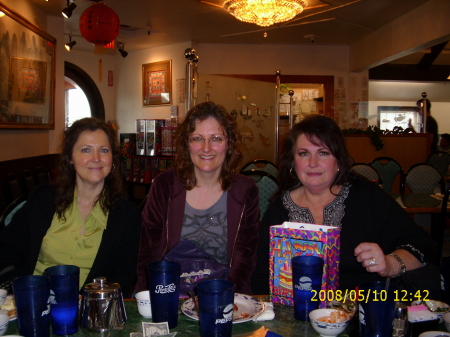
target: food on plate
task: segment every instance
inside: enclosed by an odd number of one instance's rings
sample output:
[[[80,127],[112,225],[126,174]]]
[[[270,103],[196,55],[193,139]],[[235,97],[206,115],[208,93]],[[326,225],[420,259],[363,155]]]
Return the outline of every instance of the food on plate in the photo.
[[[0,308],[0,313],[3,313],[9,315],[7,316],[15,317],[16,313],[15,302],[14,304],[14,299],[13,295],[8,295],[4,303]]]
[[[340,310],[336,311],[333,311],[329,316],[325,316],[317,318],[316,320],[321,322],[328,323],[338,323],[346,321],[348,319],[348,315],[344,311]]]
[[[356,303],[347,299],[343,302],[339,301],[332,301],[327,303],[326,306],[328,308],[337,309],[346,312],[349,316],[351,318],[355,315],[356,311]]]

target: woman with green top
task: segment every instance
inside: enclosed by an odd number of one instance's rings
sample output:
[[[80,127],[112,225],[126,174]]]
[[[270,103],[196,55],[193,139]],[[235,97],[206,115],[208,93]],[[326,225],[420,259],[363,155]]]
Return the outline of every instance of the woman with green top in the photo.
[[[63,133],[62,151],[57,180],[53,185],[41,185],[32,192],[24,205],[14,216],[10,225],[3,230],[0,236],[0,283],[16,277],[33,274],[42,274],[46,268],[56,265],[75,265],[80,267],[80,287],[98,277],[106,277],[108,281],[120,283],[124,295],[129,294],[135,281],[141,217],[137,207],[125,199],[119,170],[120,164],[120,152],[115,133],[106,123],[94,118],[85,118],[77,121]]]

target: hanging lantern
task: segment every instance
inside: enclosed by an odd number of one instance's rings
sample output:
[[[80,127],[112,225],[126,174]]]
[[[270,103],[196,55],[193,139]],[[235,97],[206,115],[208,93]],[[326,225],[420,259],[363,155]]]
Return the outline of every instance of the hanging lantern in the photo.
[[[93,43],[95,46],[95,53],[104,53],[106,46],[114,41],[119,34],[120,26],[120,22],[119,18],[115,12],[105,4],[101,2],[95,2],[93,5],[85,10],[80,17],[79,24],[81,34],[87,41]]]

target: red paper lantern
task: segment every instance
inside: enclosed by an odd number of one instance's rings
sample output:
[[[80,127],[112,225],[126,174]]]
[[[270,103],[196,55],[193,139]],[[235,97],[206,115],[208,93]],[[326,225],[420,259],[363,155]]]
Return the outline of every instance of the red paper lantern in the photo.
[[[96,47],[96,52],[100,52],[104,51],[104,47],[116,39],[119,33],[120,27],[120,22],[119,18],[115,12],[105,4],[100,2],[95,2],[93,5],[85,10],[80,17],[79,25],[82,36],[89,42],[93,43]]]

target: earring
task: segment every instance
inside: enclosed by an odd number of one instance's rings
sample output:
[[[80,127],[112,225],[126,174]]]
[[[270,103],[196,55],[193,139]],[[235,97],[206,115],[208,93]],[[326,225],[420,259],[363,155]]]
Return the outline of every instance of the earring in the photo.
[[[337,171],[338,172],[341,170],[338,168]]]
[[[290,171],[289,171],[292,178],[297,179],[299,178],[297,176],[292,174],[292,169],[295,167],[291,167]]]

